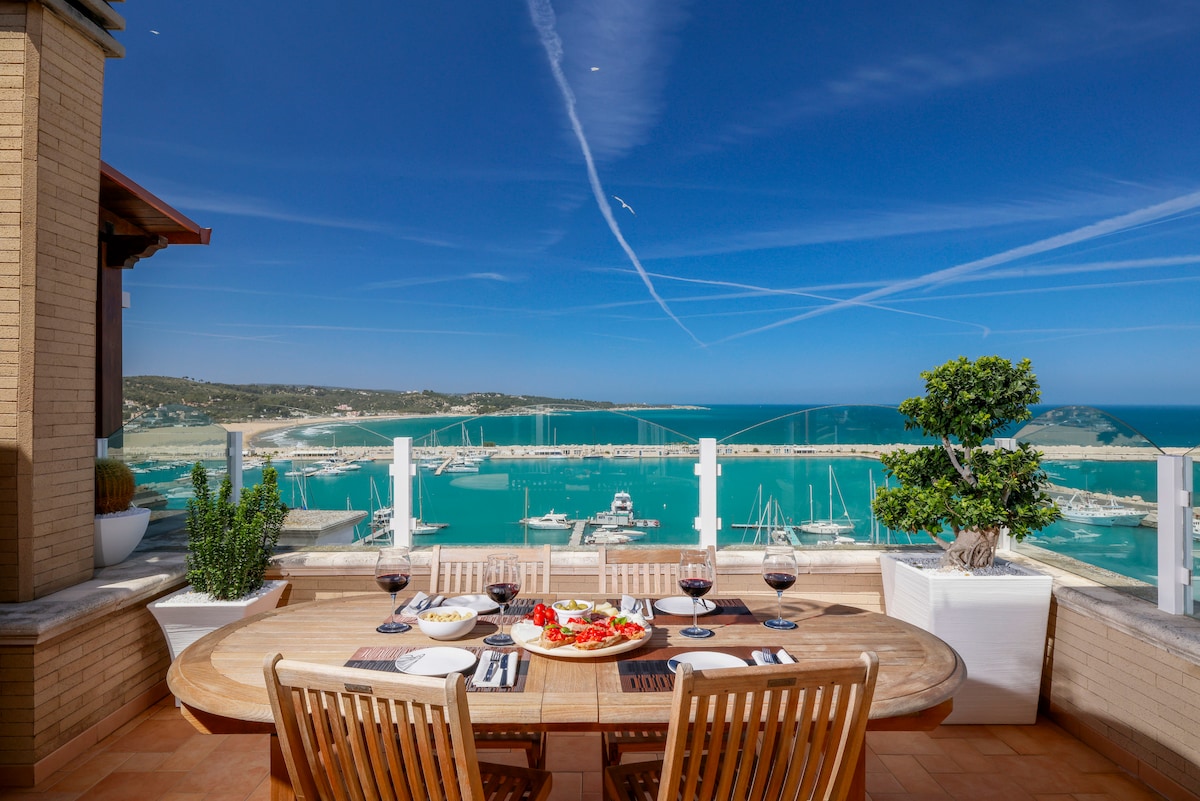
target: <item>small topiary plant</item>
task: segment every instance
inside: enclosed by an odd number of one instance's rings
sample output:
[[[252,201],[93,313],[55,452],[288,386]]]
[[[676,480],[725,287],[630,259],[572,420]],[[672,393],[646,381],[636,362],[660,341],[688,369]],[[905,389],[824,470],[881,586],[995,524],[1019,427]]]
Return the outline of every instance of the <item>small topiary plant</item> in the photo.
[[[261,588],[287,512],[287,508],[280,500],[277,472],[268,460],[263,470],[262,482],[242,492],[238,503],[232,503],[232,482],[227,475],[214,495],[208,483],[207,471],[201,463],[195,463],[191,473],[194,496],[188,503],[187,530],[188,534],[187,579],[195,591],[206,593],[215,600],[237,600]]]
[[[1040,400],[1040,386],[1027,358],[1015,365],[1000,356],[985,356],[972,362],[963,356],[920,374],[925,381],[926,395],[905,400],[898,408],[906,417],[905,430],[916,429],[941,441],[939,445],[885,454],[881,459],[889,475],[899,480],[900,486],[879,489],[872,503],[875,516],[888,527],[912,533],[927,532],[944,550],[944,565],[977,570],[992,565],[1001,531],[1005,529],[1017,541],[1057,520],[1061,512],[1044,490],[1046,476],[1040,465],[1041,453],[1021,442],[1014,451],[984,446],[985,441],[1007,426],[1030,418],[1029,406]]]
[[[131,507],[136,488],[136,481],[132,470],[123,462],[114,458],[102,457],[95,460],[95,514],[99,515],[112,514],[126,511]]]

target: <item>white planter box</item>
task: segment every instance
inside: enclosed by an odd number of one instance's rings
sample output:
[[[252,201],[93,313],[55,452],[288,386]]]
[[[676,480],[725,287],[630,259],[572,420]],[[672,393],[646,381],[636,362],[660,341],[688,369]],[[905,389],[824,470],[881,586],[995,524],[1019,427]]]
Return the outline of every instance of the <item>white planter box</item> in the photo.
[[[151,509],[134,507],[124,512],[105,515],[97,515],[94,519],[94,567],[99,568],[117,564],[125,560],[140,542],[147,529],[151,513]]]
[[[218,601],[206,600],[193,603],[179,603],[179,596],[194,592],[190,586],[152,602],[148,607],[158,622],[168,642],[170,654],[172,661],[187,647],[204,635],[222,626],[276,607],[288,583],[282,580],[266,581],[263,588],[256,594],[247,598],[233,601]]]
[[[1036,718],[1046,641],[1052,578],[1018,566],[1004,563],[1018,575],[974,576],[918,568],[904,561],[909,557],[884,554],[880,560],[887,614],[933,633],[956,649],[967,667],[967,679],[954,698],[954,710],[945,722],[959,724],[1033,724]]]

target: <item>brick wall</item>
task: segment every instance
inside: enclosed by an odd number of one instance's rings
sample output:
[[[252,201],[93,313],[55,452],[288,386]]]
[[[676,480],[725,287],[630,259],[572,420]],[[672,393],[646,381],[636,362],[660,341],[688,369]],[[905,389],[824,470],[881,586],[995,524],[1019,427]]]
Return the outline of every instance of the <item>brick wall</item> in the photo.
[[[1041,693],[1053,716],[1075,735],[1169,798],[1194,798],[1200,792],[1200,664],[1147,642],[1146,636],[1134,636],[1138,623],[1111,622],[1095,616],[1091,609],[1075,607],[1061,590],[1052,610],[1050,658]],[[1176,618],[1165,620],[1166,626],[1177,630],[1198,628],[1194,619]],[[1143,603],[1152,620],[1157,611]],[[1152,623],[1140,625],[1145,630],[1156,627]]]
[[[99,188],[101,107],[105,56],[99,46],[38,3],[0,3],[0,523],[0,601],[30,600],[89,579],[92,571],[92,478],[95,354],[96,250]]]

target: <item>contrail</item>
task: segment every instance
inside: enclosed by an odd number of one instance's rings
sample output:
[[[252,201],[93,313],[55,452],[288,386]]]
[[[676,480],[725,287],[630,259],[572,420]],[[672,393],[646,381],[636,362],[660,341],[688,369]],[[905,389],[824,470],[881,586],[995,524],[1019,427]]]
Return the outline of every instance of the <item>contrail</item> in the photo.
[[[616,221],[598,176],[591,150],[576,111],[576,98],[561,68],[562,42],[556,31],[555,14],[548,0],[527,0],[532,22],[547,53],[550,68],[563,96],[565,109],[585,160],[589,181],[598,206],[612,233],[636,270],[654,300],[669,318],[694,341],[702,347],[707,347],[676,315],[658,293],[649,275],[640,262],[639,258],[624,238]]]
[[[965,276],[998,265],[1139,227],[1145,224],[1200,207],[1200,192],[1194,192],[1168,201],[1111,218],[1058,235],[1004,251],[997,254],[916,277],[895,282],[874,290],[783,320],[726,337],[718,342],[740,338],[850,307],[861,306],[871,301],[907,290],[960,280]]]

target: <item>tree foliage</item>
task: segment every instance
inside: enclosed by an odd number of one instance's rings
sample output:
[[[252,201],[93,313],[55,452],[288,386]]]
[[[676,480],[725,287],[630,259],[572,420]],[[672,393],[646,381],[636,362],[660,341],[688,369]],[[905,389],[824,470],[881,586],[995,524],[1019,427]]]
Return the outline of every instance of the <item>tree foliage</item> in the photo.
[[[187,579],[196,591],[206,593],[216,600],[234,600],[244,597],[263,586],[267,568],[282,528],[287,509],[280,499],[277,471],[268,461],[264,467],[261,483],[243,491],[237,504],[232,501],[232,482],[227,474],[215,494],[209,485],[206,468],[199,462],[194,465],[191,474],[194,496],[188,503],[187,529],[188,533]]]
[[[899,481],[899,486],[879,488],[872,505],[875,514],[887,527],[912,533],[927,532],[946,550],[946,563],[967,568],[982,568],[992,564],[999,535],[1004,528],[1018,541],[1058,519],[1059,511],[1043,488],[1046,477],[1041,468],[1041,453],[1021,442],[1014,451],[984,446],[984,442],[1005,426],[1030,418],[1029,406],[1040,400],[1040,387],[1027,358],[1015,365],[999,356],[984,356],[973,362],[964,356],[921,374],[927,394],[904,401],[899,408],[906,418],[905,426],[941,440],[941,444],[909,451],[899,450],[881,457],[888,474]]]

